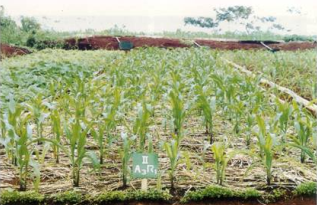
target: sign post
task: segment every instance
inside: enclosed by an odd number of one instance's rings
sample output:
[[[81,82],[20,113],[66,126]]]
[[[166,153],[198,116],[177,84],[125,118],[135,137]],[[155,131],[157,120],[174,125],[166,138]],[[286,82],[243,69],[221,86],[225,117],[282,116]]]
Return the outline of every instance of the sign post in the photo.
[[[132,157],[133,161],[133,178],[137,178],[142,179],[141,184],[141,190],[146,191],[147,191],[148,186],[147,179],[150,178],[157,178],[158,174],[158,155],[153,153],[146,153],[148,154],[142,153],[133,153]]]

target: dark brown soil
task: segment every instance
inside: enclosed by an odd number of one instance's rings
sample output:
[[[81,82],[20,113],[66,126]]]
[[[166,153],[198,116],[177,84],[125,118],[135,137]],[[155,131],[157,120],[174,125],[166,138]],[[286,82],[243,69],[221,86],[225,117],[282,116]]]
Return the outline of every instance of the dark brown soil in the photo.
[[[113,50],[119,50],[119,44],[115,37],[109,36],[92,36],[94,37],[78,38],[80,39],[71,38],[65,40],[66,44],[64,48],[67,49],[92,50],[102,49]],[[134,47],[150,47],[173,48],[181,48],[195,46],[193,45],[185,44],[178,39],[162,38],[140,37],[119,37],[119,41],[128,41],[132,42]],[[261,45],[259,41],[226,41],[204,40],[195,40],[195,42],[202,46],[207,46],[213,49],[228,50],[245,49],[243,50],[258,49],[265,49],[264,45]],[[313,49],[317,47],[317,43],[307,42],[299,42],[283,43],[271,41],[264,42],[273,49],[282,50],[291,50],[289,51],[300,50]]]
[[[98,49],[117,50],[119,49],[119,44],[116,38],[115,37],[107,36],[96,36],[92,37],[82,38],[77,39],[73,38],[64,40],[66,41],[65,49],[70,49],[77,48],[80,50],[94,50]],[[133,43],[133,47],[160,47],[165,48],[188,47],[190,46],[185,44],[180,41],[181,40],[175,39],[160,38],[140,37],[119,37],[120,42],[121,41],[129,41]]]
[[[232,50],[241,49],[245,50],[256,49],[265,49],[265,47],[258,42],[254,43],[250,41],[251,42],[227,41],[222,41],[202,40],[195,40],[198,44],[203,46],[207,46],[214,49],[227,50]],[[271,42],[266,44],[273,49],[294,51],[297,50],[315,49],[317,47],[317,43],[315,41],[314,43],[310,42],[299,42],[281,43],[277,43]]]
[[[112,36],[92,36],[94,37],[78,38],[79,39],[74,38],[66,39],[65,42],[64,49],[92,50],[104,49],[109,50],[119,50],[119,44],[116,38]],[[139,37],[119,37],[119,41],[128,41],[132,42],[134,48],[141,47],[149,47],[172,48],[184,48],[194,46],[194,45],[185,44],[181,40],[177,39],[163,38]],[[265,49],[265,47],[256,41],[226,41],[204,40],[195,40],[195,42],[202,46],[206,46],[213,49],[226,50],[234,50],[241,49],[245,50],[256,49]],[[317,46],[317,42],[298,42],[282,43],[267,41],[269,42],[264,42],[268,45],[273,49],[293,51],[298,50],[315,49]],[[9,45],[5,44],[0,44],[1,50],[1,54],[0,59],[6,57],[10,57],[18,55],[24,55],[32,52],[27,49],[23,48]],[[49,47],[54,47],[54,45],[62,44],[59,42],[43,42]]]
[[[18,55],[23,55],[31,53],[32,52],[27,49],[23,48],[14,46],[11,46],[7,44],[0,44],[1,49],[1,53],[0,58],[1,59],[5,57],[10,57]]]
[[[274,45],[271,46],[274,48],[276,48],[282,50],[288,50],[290,51],[299,50],[316,49],[317,45],[317,42],[291,42],[289,43],[285,43]]]

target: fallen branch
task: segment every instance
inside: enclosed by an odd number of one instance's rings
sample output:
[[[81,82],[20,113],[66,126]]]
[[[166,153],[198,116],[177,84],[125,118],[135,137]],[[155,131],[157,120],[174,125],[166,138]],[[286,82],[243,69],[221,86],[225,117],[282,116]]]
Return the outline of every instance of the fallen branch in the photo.
[[[302,105],[308,110],[315,116],[317,116],[317,105],[314,104],[303,98],[297,94],[293,91],[289,89],[276,84],[264,78],[261,78],[260,83],[266,87],[275,88],[279,91],[289,96],[299,104]],[[240,71],[245,74],[252,77],[253,77],[257,76],[250,71],[246,69],[246,68],[239,65],[224,58],[222,58],[222,60],[229,64],[233,66]]]

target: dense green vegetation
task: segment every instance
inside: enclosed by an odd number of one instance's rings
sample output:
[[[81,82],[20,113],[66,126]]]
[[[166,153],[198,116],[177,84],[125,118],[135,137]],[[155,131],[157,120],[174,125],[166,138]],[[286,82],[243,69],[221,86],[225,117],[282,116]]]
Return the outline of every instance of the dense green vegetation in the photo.
[[[246,51],[238,50],[236,51],[232,51],[224,52],[224,57],[240,65],[246,66],[247,69],[264,77],[280,85],[288,88],[298,93],[303,97],[309,100],[317,99],[316,68],[317,60],[316,55],[316,51],[312,50],[304,51],[284,51],[273,53],[265,51]]]
[[[239,186],[247,176],[262,186],[277,184],[285,179],[279,171],[285,170],[303,173],[304,181],[309,181],[315,175],[316,161],[316,136],[313,131],[317,124],[316,118],[295,102],[281,102],[270,97],[274,90],[263,90],[259,83],[259,77],[253,78],[245,76],[224,62],[221,57],[235,59],[235,53],[239,56],[242,52],[220,52],[202,48],[179,49],[171,50],[153,48],[135,49],[128,53],[108,51],[67,51],[55,49],[48,49],[28,55],[3,60],[0,71],[1,81],[0,138],[2,157],[7,167],[15,176],[20,190],[33,190],[41,192],[41,183],[46,183],[42,175],[44,169],[49,167],[51,171],[62,162],[67,171],[67,183],[74,187],[79,187],[93,178],[95,183],[109,180],[114,176],[102,175],[103,171],[114,168],[118,186],[124,189],[136,180],[131,177],[130,167],[132,152],[157,152],[164,163],[160,169],[160,176],[155,187],[173,190],[177,190],[180,184],[190,184],[194,187],[201,187],[201,182],[220,185],[207,187],[205,191],[189,192],[185,197],[185,201],[195,200],[213,197],[227,197],[250,198],[260,196],[257,190],[232,191],[230,187],[235,186],[237,181],[228,176],[233,175],[239,179]],[[137,192],[118,191],[101,194],[96,199],[100,204],[104,201],[147,200],[170,200],[170,195],[159,191]],[[83,200],[80,196],[66,192],[53,200],[70,201]],[[5,193],[6,201],[18,200],[18,196]],[[310,186],[297,189],[296,193],[310,193]],[[38,203],[44,199],[33,192],[22,192],[34,196]],[[234,160],[240,160],[242,156],[247,165],[236,166]],[[313,55],[309,52],[303,52],[309,64]],[[278,54],[285,58],[293,53],[285,52]],[[297,61],[292,61],[294,67],[297,67]],[[263,51],[258,55],[266,55]]]
[[[6,149],[8,159],[12,160],[12,165],[20,169],[20,182],[23,190],[29,170],[30,161],[39,162],[31,157],[38,140],[46,141],[57,147],[68,156],[71,163],[74,186],[79,186],[79,175],[83,159],[88,158],[98,167],[97,153],[86,150],[87,136],[92,133],[99,149],[100,159],[106,146],[99,139],[111,137],[119,141],[118,133],[112,133],[111,128],[101,128],[99,122],[107,122],[112,112],[112,127],[122,124],[127,128],[122,135],[123,143],[123,159],[126,164],[133,149],[144,150],[153,134],[146,128],[163,116],[164,132],[172,138],[167,138],[163,147],[171,161],[171,171],[170,175],[172,186],[183,138],[191,131],[185,129],[184,123],[197,114],[203,119],[202,126],[212,127],[206,119],[218,118],[229,122],[233,128],[230,138],[240,138],[245,135],[245,130],[259,129],[254,136],[257,141],[251,141],[252,145],[249,149],[259,153],[259,158],[264,160],[264,166],[267,170],[268,184],[270,183],[273,153],[279,152],[278,146],[292,145],[285,142],[296,142],[305,136],[305,143],[296,147],[302,148],[302,158],[308,154],[314,161],[315,159],[311,154],[313,147],[312,129],[316,122],[312,116],[300,108],[296,103],[283,105],[277,102],[272,105],[266,93],[260,90],[257,79],[250,79],[237,73],[218,59],[218,53],[207,50],[194,49],[169,51],[156,49],[134,50],[127,55],[116,52],[95,51],[91,52],[72,52],[48,50],[36,54],[4,61],[1,71],[2,81],[1,90],[5,91],[1,96],[2,111],[2,143]],[[220,158],[226,148],[213,147],[217,163],[216,170],[225,170],[227,160]],[[284,106],[291,106],[291,113],[284,118],[277,118]],[[248,114],[256,117],[257,123],[245,124]],[[217,182],[221,184],[224,171],[220,171]],[[284,120],[289,127],[279,126],[279,120]],[[145,115],[136,115],[138,106]],[[161,103],[166,104],[168,109],[161,109]],[[224,141],[218,136],[214,136],[217,142]],[[59,119],[54,118],[55,111],[59,112]],[[22,151],[18,144],[27,146]],[[292,132],[285,137],[286,129]],[[161,63],[157,65],[157,59],[163,59]],[[51,133],[44,137],[43,131]],[[129,138],[132,134],[138,138]],[[302,131],[308,135],[302,136]],[[204,96],[199,90],[208,95]],[[273,152],[272,146],[277,147]],[[214,116],[210,118],[209,112]],[[207,133],[212,131],[207,128]]]

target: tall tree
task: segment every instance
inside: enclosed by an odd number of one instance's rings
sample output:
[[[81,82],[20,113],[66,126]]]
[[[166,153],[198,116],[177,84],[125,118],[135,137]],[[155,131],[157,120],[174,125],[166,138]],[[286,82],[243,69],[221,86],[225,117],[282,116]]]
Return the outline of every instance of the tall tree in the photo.
[[[232,23],[238,25],[242,25],[247,33],[249,34],[255,31],[259,31],[261,28],[260,24],[271,24],[269,28],[279,30],[286,30],[283,26],[275,22],[277,18],[272,16],[265,17],[261,17],[254,15],[254,11],[252,7],[242,6],[230,6],[226,8],[215,8],[214,10],[215,14],[215,18],[209,17],[197,17],[199,18],[191,17],[185,17],[184,20],[185,25],[191,25],[204,28],[216,28],[220,26],[223,22]]]

